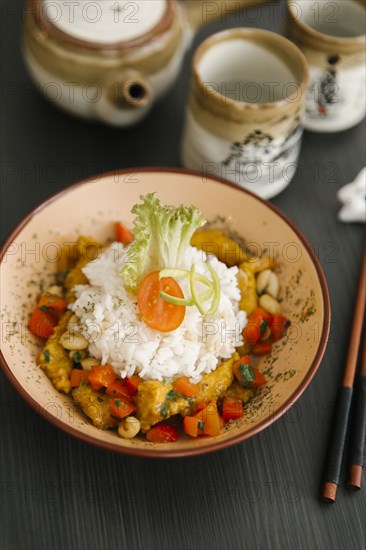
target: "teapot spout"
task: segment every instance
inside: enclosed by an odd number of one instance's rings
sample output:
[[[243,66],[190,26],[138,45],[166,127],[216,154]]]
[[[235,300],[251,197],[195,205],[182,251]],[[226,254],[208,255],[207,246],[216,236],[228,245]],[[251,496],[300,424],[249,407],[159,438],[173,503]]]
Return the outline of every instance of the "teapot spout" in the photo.
[[[153,91],[149,82],[139,73],[131,70],[123,73],[110,75],[106,80],[102,89],[102,94],[95,106],[96,115],[99,119],[108,124],[121,127],[126,126],[130,126],[139,122],[147,113],[150,109],[153,103]]]

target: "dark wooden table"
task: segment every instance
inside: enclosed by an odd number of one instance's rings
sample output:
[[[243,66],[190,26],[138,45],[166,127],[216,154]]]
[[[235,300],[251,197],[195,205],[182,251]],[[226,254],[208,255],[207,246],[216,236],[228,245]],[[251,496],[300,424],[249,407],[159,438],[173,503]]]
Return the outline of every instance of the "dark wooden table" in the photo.
[[[305,134],[298,172],[293,182],[274,202],[298,224],[314,247],[325,270],[332,303],[332,324],[328,347],[320,369],[307,391],[291,410],[272,426],[250,440],[221,452],[203,457],[165,461],[136,459],[105,452],[82,443],[55,429],[26,405],[1,373],[0,378],[1,434],[1,513],[0,548],[4,550],[105,549],[250,549],[343,549],[358,550],[366,548],[366,478],[363,490],[357,494],[347,492],[342,485],[335,505],[324,505],[316,499],[335,394],[344,363],[358,277],[364,228],[359,225],[343,225],[337,221],[337,189],[354,178],[365,163],[365,125],[361,124],[352,130],[335,135]],[[127,130],[112,129],[80,121],[64,114],[45,101],[34,88],[24,67],[20,49],[22,1],[17,0],[1,2],[2,42],[2,88],[1,236],[3,240],[23,215],[45,198],[77,180],[102,171],[135,166],[179,166],[179,147],[188,88],[192,49],[188,55],[179,81],[169,95],[140,126]],[[251,11],[252,24],[244,14],[241,24],[282,31],[282,4],[276,3],[273,11],[264,6],[259,15]],[[232,16],[228,21],[211,24],[196,37],[195,45],[213,31],[238,24]]]

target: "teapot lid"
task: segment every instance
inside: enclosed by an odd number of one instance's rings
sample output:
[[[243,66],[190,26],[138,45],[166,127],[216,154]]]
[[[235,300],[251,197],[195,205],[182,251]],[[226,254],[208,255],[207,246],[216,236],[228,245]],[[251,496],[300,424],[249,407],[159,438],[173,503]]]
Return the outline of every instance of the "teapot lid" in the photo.
[[[160,31],[164,30],[171,23],[172,9],[172,0],[97,0],[93,1],[87,0],[70,1],[58,0],[32,1],[36,6],[36,16],[39,23],[50,33],[69,42],[94,48],[109,47],[132,47],[136,44],[147,41]]]

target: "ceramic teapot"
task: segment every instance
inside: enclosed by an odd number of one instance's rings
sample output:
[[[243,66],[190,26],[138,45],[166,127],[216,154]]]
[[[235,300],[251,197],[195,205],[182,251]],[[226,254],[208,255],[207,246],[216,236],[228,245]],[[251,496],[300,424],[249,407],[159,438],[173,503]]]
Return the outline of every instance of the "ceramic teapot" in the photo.
[[[215,1],[189,0],[185,2],[174,0],[135,0],[131,1],[103,0],[94,1],[84,0],[73,1],[55,0],[28,0],[26,6],[23,50],[26,63],[32,77],[43,94],[49,99],[72,114],[89,119],[99,119],[105,123],[117,126],[128,126],[139,122],[148,112],[156,101],[166,93],[178,77],[183,59],[196,30],[202,25],[216,18],[223,18],[234,11],[255,3],[251,0]]]

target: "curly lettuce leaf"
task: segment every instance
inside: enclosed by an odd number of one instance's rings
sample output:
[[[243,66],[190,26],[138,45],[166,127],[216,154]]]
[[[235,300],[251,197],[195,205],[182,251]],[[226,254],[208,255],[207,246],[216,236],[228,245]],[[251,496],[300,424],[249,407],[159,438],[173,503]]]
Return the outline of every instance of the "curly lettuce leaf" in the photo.
[[[189,245],[193,233],[206,222],[204,215],[194,206],[187,207],[183,206],[178,207],[162,205],[153,192],[140,197],[143,202],[134,206],[131,212],[136,215],[133,232],[135,240],[129,247],[126,262],[121,273],[127,287],[136,291],[140,283],[148,273],[166,268],[175,268],[180,265],[185,251]]]

